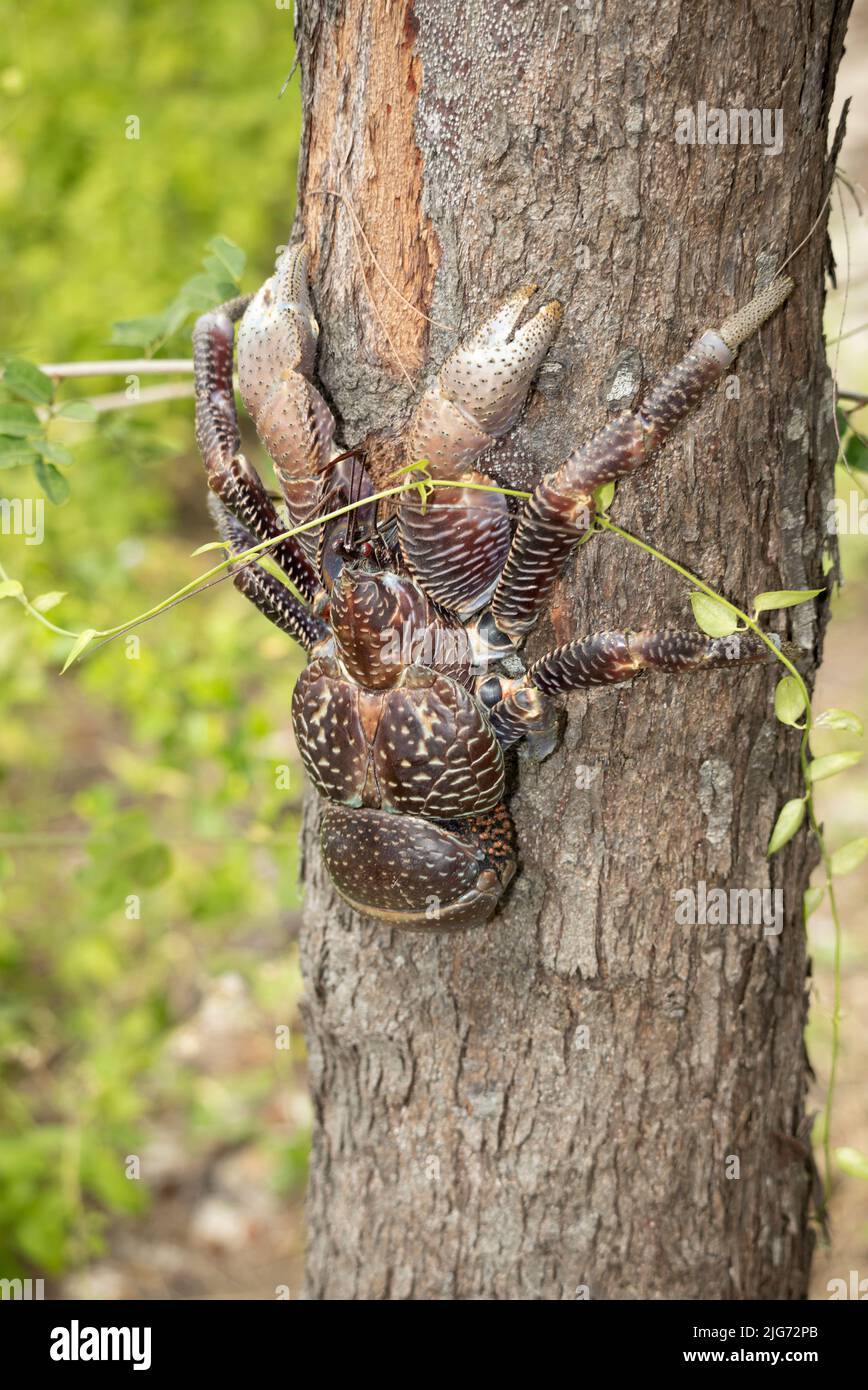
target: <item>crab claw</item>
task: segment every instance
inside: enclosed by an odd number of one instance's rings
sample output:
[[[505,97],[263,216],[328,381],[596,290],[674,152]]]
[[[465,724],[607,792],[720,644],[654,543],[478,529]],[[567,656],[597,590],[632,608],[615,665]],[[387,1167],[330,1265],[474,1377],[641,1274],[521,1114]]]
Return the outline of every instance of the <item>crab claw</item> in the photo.
[[[303,244],[288,247],[280,256],[273,274],[248,305],[237,331],[237,361],[240,394],[274,465],[292,527],[301,524],[312,516],[322,493],[322,469],[335,454],[335,422],[327,404],[312,380],[319,328],[315,318],[308,285],[308,260]],[[310,560],[316,560],[319,531],[310,530],[300,537],[300,545]]]
[[[513,291],[450,355],[422,398],[411,423],[407,448],[412,460],[426,458],[438,476],[455,476],[470,466],[497,439],[513,427],[524,404],[533,379],[561,323],[563,310],[559,301],[550,301],[519,327],[519,320],[538,287],[531,285]]]
[[[238,330],[237,347],[240,392],[248,413],[256,421],[275,385],[288,370],[309,378],[312,373],[319,329],[314,315],[309,293],[306,252],[302,244],[287,248],[279,258],[273,275],[264,283],[247,308]]]
[[[533,379],[561,323],[563,306],[557,301],[549,302],[519,328],[515,326],[537,287],[532,285],[517,290],[463,343],[456,348],[441,369],[439,381],[442,394],[492,437],[500,437],[513,426],[521,410]]]

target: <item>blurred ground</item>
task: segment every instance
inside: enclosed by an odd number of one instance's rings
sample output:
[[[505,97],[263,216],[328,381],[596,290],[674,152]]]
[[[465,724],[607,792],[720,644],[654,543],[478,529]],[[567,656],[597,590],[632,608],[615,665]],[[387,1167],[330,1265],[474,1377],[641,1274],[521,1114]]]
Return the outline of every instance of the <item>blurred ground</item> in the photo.
[[[198,1150],[191,1150],[184,1114],[169,1113],[152,1126],[141,1156],[154,1202],[144,1219],[119,1223],[110,1234],[106,1256],[67,1277],[54,1291],[58,1297],[112,1299],[268,1299],[299,1296],[303,1272],[303,1221],[301,1193],[289,1194],[280,1179],[287,1152],[295,1157],[298,1178],[305,1176],[305,1151],[292,1141],[299,1131],[306,1135],[310,1119],[303,1070],[300,1066],[289,1084],[275,1072],[275,1083],[262,1098],[257,1118],[268,1139],[215,1140]],[[202,984],[206,992],[192,1015],[167,1038],[165,1060],[191,1070],[229,1098],[254,1069],[269,1065],[274,1048],[267,1012],[256,1004],[241,974],[227,973]]]

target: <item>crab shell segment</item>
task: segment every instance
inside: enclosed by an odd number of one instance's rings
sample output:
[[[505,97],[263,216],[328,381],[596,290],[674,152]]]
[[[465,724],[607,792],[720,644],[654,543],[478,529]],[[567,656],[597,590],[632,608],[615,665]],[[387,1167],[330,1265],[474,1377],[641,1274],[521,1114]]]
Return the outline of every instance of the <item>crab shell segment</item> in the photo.
[[[514,836],[509,815],[502,803],[486,814],[448,822],[434,822],[417,816],[397,815],[374,809],[356,810],[333,804],[325,808],[320,837],[324,861],[337,891],[355,910],[401,928],[434,931],[479,926],[488,921],[516,870]]]
[[[349,681],[336,659],[321,656],[302,671],[293,694],[292,713],[296,745],[315,788],[328,799],[353,807],[368,807],[438,819],[453,819],[491,810],[502,797],[504,782],[503,753],[492,728],[476,699],[454,679],[417,665],[403,669],[398,685],[388,690],[365,690]]]
[[[388,571],[365,572],[344,567],[332,591],[330,620],[337,652],[345,670],[357,684],[369,689],[387,689],[397,684],[405,667],[419,664],[454,678],[467,687],[470,683],[473,655],[465,627],[455,618],[438,610],[416,582]]]
[[[416,491],[410,490],[401,497],[398,512],[399,539],[405,563],[432,598],[464,619],[473,615],[490,599],[508,556],[513,533],[506,498],[486,476],[475,471],[469,471],[458,480],[460,485],[438,488],[424,503]]]

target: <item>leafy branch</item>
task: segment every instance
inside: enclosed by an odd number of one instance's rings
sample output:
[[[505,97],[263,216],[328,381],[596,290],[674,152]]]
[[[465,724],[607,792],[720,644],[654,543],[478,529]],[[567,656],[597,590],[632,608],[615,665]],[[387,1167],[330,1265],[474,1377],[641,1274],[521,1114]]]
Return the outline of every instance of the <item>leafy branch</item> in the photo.
[[[147,358],[152,358],[184,325],[191,317],[237,295],[246,263],[246,253],[227,237],[218,234],[206,244],[207,255],[202,262],[202,270],[184,283],[171,303],[159,313],[116,322],[113,326],[111,344],[143,349]]]
[[[41,594],[31,601],[25,596],[22,584],[8,575],[2,565],[0,565],[0,599],[12,598],[19,602],[28,614],[36,619],[49,630],[58,635],[78,639],[78,634],[54,624],[43,615],[58,605],[67,594],[60,591],[51,591]]]
[[[62,505],[70,496],[70,485],[64,470],[75,461],[67,441],[58,437],[56,422],[95,423],[105,412],[192,395],[192,387],[187,384],[166,384],[81,399],[57,400],[57,388],[63,380],[102,375],[189,374],[193,368],[191,359],[159,359],[154,356],[190,318],[237,294],[246,259],[244,251],[222,235],[209,240],[201,271],[183,284],[172,302],[160,313],[114,324],[111,342],[144,350],[145,358],[47,364],[42,367],[15,355],[4,355],[0,399],[0,471],[23,466],[32,468],[38,486],[53,505]]]

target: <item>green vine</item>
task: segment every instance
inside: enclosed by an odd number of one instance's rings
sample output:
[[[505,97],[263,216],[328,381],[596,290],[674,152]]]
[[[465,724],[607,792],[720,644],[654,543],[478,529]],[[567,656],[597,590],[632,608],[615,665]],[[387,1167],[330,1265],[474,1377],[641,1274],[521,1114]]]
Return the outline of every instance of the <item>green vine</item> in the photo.
[[[610,520],[607,509],[614,494],[614,484],[608,484],[595,494],[598,510],[583,542],[602,532],[613,533],[674,571],[693,586],[689,597],[698,628],[715,639],[746,630],[752,630],[786,671],[775,690],[774,707],[777,720],[800,731],[800,759],[803,793],[787,801],[778,814],[766,849],[769,858],[785,846],[807,820],[818,846],[824,878],[823,885],[806,890],[803,900],[804,925],[827,893],[834,930],[830,1071],[822,1117],[823,1133],[823,1218],[828,1206],[832,1182],[831,1121],[840,1054],[842,929],[834,880],[856,868],[868,854],[868,836],[857,837],[832,853],[827,845],[814,803],[814,786],[860,761],[863,755],[856,750],[814,757],[809,744],[812,731],[821,726],[863,735],[862,722],[850,711],[833,708],[815,717],[809,691],[794,662],[775,638],[759,628],[758,614],[808,602],[822,593],[822,589],[770,591],[755,595],[752,615],[735,605],[678,562]],[[100,638],[104,644],[199,592],[236,567],[265,556],[277,544],[365,506],[415,488],[418,492],[424,509],[438,487],[461,487],[526,499],[532,494],[515,488],[433,478],[423,460],[398,471],[403,481],[290,529],[273,538],[230,555],[156,605],[128,621],[108,629],[88,628],[76,634],[51,623],[40,609],[54,606],[64,595],[51,593],[29,602],[18,582],[8,577],[0,566],[0,597],[12,597],[52,632],[74,638],[61,672],[65,672]],[[868,1160],[854,1150],[842,1149],[835,1154],[844,1170],[868,1173]],[[221,540],[201,546],[194,554],[227,549]]]
[[[803,900],[804,925],[827,892],[834,931],[830,1070],[822,1119],[824,1164],[823,1181],[824,1207],[821,1218],[828,1206],[832,1181],[831,1120],[840,1052],[842,927],[833,879],[855,869],[868,854],[868,836],[858,837],[831,854],[816,814],[813,794],[815,785],[862,760],[862,752],[847,752],[812,758],[809,741],[812,730],[821,724],[831,729],[843,729],[863,735],[863,725],[853,712],[833,708],[815,719],[808,687],[791,659],[756,622],[759,612],[806,603],[819,595],[823,590],[775,591],[756,595],[753,617],[734,605],[677,562],[601,514],[596,520],[597,528],[611,532],[648,553],[696,586],[690,597],[697,625],[710,636],[723,637],[747,628],[757,634],[788,673],[776,687],[774,705],[777,720],[801,731],[800,762],[804,790],[801,796],[787,801],[779,812],[766,849],[770,858],[794,837],[807,816],[819,850],[824,877],[823,887],[806,889]]]

